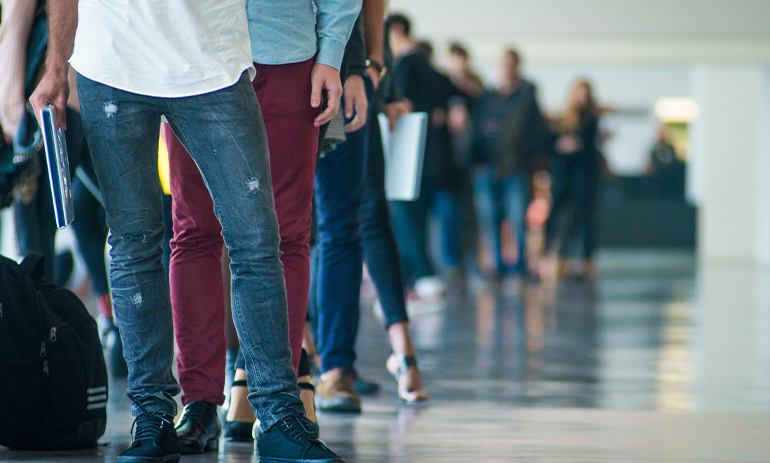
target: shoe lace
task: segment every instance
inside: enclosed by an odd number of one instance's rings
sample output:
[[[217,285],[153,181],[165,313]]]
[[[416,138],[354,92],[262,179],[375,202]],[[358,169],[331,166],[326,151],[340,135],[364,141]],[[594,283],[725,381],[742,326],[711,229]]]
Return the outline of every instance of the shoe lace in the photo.
[[[317,425],[310,420],[304,417],[296,415],[292,415],[284,420],[286,429],[291,436],[304,440],[310,440],[316,442],[318,441],[318,437],[319,429]]]
[[[134,421],[131,432],[134,434],[134,441],[153,440],[159,436],[164,423],[169,425],[173,425],[172,421],[164,415],[159,413],[148,415],[139,415]]]
[[[204,403],[198,402],[192,402],[186,406],[182,417],[180,422],[191,421],[196,421],[201,422],[203,416],[207,409]]]

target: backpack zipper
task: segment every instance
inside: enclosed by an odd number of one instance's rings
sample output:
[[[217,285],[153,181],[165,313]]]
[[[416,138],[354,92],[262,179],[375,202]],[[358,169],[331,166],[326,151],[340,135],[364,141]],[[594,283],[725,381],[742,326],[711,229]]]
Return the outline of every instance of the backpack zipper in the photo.
[[[46,341],[42,341],[41,343],[40,356],[41,358],[45,359],[46,357]],[[49,375],[48,361],[44,359],[43,363],[43,377],[48,377]]]
[[[53,326],[50,331],[50,341],[52,342],[56,342],[57,340],[57,327],[55,326]]]

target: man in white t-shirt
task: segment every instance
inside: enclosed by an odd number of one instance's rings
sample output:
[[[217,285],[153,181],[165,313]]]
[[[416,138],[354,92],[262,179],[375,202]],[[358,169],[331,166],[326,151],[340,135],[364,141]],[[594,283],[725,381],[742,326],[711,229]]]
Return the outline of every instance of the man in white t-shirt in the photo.
[[[251,82],[254,76],[244,0],[82,0],[50,0],[49,7],[50,39],[46,73],[30,100],[37,112],[47,104],[54,104],[63,129],[68,88],[68,60],[76,71],[83,124],[104,198],[112,248],[111,280],[115,314],[122,336],[129,373],[127,391],[136,420],[132,446],[117,458],[120,463],[170,462],[179,460],[179,444],[173,423],[179,386],[172,372],[174,340],[168,289],[161,261],[161,242],[164,231],[157,161],[160,116],[165,117],[198,166],[209,189],[231,258],[233,314],[247,361],[251,402],[261,423],[260,462],[293,462],[342,463],[321,441],[305,416],[292,365],[288,337],[286,296],[264,124]]]

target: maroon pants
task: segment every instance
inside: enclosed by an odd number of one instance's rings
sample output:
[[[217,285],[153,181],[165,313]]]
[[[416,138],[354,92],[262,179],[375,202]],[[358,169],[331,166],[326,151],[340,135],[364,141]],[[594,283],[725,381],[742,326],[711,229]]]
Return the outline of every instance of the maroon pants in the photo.
[[[168,126],[163,125],[169,153],[174,237],[171,242],[170,286],[175,332],[178,349],[177,364],[183,405],[200,399],[222,405],[225,378],[224,291],[220,260],[223,244],[220,225],[215,215],[210,194],[195,163]],[[319,131],[312,122],[320,111],[310,106],[311,93],[310,76],[315,59],[304,62],[284,65],[255,65],[258,72],[253,84],[258,97],[267,132],[272,180],[279,227],[288,301],[289,335],[295,374],[299,361],[306,316],[309,288],[309,250],[313,185]]]

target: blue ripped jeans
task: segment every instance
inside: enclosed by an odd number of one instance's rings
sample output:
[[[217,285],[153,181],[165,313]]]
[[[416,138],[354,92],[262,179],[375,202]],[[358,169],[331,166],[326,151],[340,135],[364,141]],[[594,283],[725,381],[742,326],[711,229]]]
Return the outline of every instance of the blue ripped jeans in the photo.
[[[287,304],[283,268],[280,261],[278,226],[275,211],[265,129],[256,96],[246,73],[233,86],[207,94],[182,98],[147,97],[115,89],[78,75],[78,87],[83,123],[105,203],[107,223],[111,230],[110,238],[112,262],[110,273],[115,316],[120,329],[129,370],[127,394],[133,403],[133,415],[161,412],[172,416],[177,413],[173,397],[181,391],[172,371],[174,340],[169,292],[161,261],[164,226],[157,160],[160,120],[163,115],[197,164],[213,199],[215,212],[222,225],[224,238],[231,259],[233,316],[247,362],[249,399],[265,430],[289,414],[302,414],[303,410],[292,365],[288,336]]]

